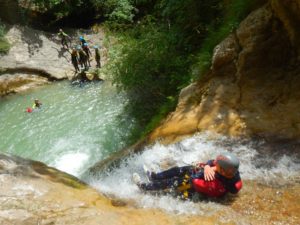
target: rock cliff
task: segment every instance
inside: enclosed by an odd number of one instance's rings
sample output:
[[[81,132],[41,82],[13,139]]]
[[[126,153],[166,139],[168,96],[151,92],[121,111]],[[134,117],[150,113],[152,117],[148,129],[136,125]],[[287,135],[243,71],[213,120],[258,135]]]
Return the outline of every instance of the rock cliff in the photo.
[[[161,136],[167,142],[177,140],[196,132],[208,130],[232,136],[245,136],[250,137],[254,136],[284,138],[300,138],[300,91],[299,87],[300,83],[300,40],[300,32],[298,28],[300,17],[299,11],[300,1],[285,1],[273,0],[261,8],[253,12],[241,23],[239,27],[215,48],[211,68],[200,81],[194,83],[182,90],[176,110],[149,136],[152,141]]]

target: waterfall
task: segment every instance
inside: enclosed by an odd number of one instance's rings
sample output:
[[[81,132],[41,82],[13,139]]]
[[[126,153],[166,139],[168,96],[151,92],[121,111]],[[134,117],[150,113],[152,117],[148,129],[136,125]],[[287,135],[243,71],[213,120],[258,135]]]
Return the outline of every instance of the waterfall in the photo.
[[[265,141],[249,141],[238,139],[233,139],[209,133],[201,133],[177,143],[166,146],[157,143],[152,146],[147,146],[142,153],[131,156],[123,160],[118,168],[111,169],[105,173],[101,172],[97,177],[90,177],[88,182],[101,192],[113,197],[124,199],[133,199],[140,207],[153,208],[160,208],[173,213],[198,214],[210,214],[226,207],[222,204],[217,203],[213,201],[198,203],[194,203],[190,201],[182,201],[168,195],[153,195],[141,192],[137,186],[132,181],[132,175],[135,171],[140,175],[143,181],[147,182],[143,169],[143,164],[155,171],[160,171],[168,168],[172,166],[182,166],[196,162],[205,162],[210,159],[214,159],[221,152],[228,151],[237,155],[240,160],[240,172],[242,179],[249,181],[253,180],[262,184],[274,186],[292,183],[299,179],[300,175],[300,159],[299,155],[285,154],[284,153],[279,154],[261,153],[261,151],[267,147]]]

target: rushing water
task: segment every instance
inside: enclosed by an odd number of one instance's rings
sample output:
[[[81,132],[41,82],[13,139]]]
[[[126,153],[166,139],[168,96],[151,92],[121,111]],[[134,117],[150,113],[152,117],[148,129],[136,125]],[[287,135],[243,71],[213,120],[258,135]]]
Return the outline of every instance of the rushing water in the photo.
[[[126,141],[134,122],[128,115],[124,114],[123,109],[126,103],[126,98],[124,94],[118,93],[112,85],[108,82],[103,82],[81,86],[72,86],[68,81],[51,84],[22,94],[10,96],[0,99],[0,151],[43,162],[76,176],[80,176],[84,170],[96,162],[106,157],[111,153],[118,150],[126,145]],[[31,113],[24,112],[27,107],[31,107],[35,98],[38,98],[43,104],[42,108],[38,111]]]
[[[226,151],[234,152],[240,159],[240,171],[242,179],[250,181],[253,180],[269,187],[288,185],[299,181],[300,175],[300,162],[299,154],[297,155],[287,152],[290,156],[283,154],[277,154],[273,155],[266,152],[265,145],[262,141],[257,143],[249,141],[245,142],[237,139],[230,139],[225,137],[202,133],[190,138],[188,138],[178,143],[167,146],[157,144],[148,147],[141,153],[135,155],[123,160],[120,167],[106,173],[102,173],[96,178],[88,181],[100,191],[109,195],[124,199],[133,199],[140,207],[153,208],[160,208],[173,213],[177,213],[203,215],[210,215],[221,210],[231,210],[228,207],[213,201],[196,203],[189,201],[183,201],[167,195],[159,196],[155,196],[141,192],[137,186],[132,182],[132,175],[135,171],[139,173],[143,181],[147,182],[146,176],[142,168],[145,163],[148,167],[155,171],[159,171],[175,165],[182,166],[198,161],[203,162],[214,158],[220,153]],[[278,149],[284,152],[284,148]],[[259,153],[261,149],[264,153]],[[229,217],[233,215],[231,211]]]
[[[72,86],[67,82],[60,82],[19,95],[10,96],[0,99],[0,151],[44,162],[50,165],[84,179],[104,194],[127,200],[144,208],[159,208],[171,213],[208,216],[213,216],[217,214],[220,221],[227,222],[233,217],[239,217],[239,224],[249,224],[246,219],[232,209],[226,202],[208,201],[196,202],[179,200],[169,195],[153,195],[141,192],[131,179],[133,172],[138,172],[145,182],[146,178],[142,168],[144,164],[156,171],[162,170],[175,165],[182,166],[197,161],[204,162],[217,156],[220,152],[227,151],[235,153],[240,159],[240,170],[242,179],[249,182],[254,181],[276,191],[263,196],[272,200],[278,189],[278,201],[277,208],[264,221],[277,216],[277,211],[290,209],[294,212],[300,206],[289,195],[283,196],[280,187],[298,185],[299,190],[300,176],[299,144],[289,145],[274,143],[272,147],[262,141],[246,141],[203,133],[186,139],[178,143],[166,146],[158,144],[146,147],[143,152],[123,159],[119,167],[106,172],[101,171],[97,177],[82,177],[83,173],[96,162],[127,145],[126,141],[134,124],[134,120],[123,110],[127,100],[125,95],[116,92],[115,88],[107,82],[87,85],[82,87]],[[256,193],[252,193],[257,189],[246,187],[242,189],[242,193],[246,190],[247,195],[238,198],[243,199],[240,207],[247,214],[252,214],[252,207],[246,198],[250,195],[251,202],[265,201]],[[31,106],[35,98],[39,98],[43,105],[40,110],[32,113],[25,112],[26,107]],[[287,223],[271,223],[274,224],[292,224],[300,218],[293,215]],[[284,219],[285,214],[276,221]],[[285,202],[284,206],[280,205],[280,201]],[[259,209],[256,216],[261,216]]]

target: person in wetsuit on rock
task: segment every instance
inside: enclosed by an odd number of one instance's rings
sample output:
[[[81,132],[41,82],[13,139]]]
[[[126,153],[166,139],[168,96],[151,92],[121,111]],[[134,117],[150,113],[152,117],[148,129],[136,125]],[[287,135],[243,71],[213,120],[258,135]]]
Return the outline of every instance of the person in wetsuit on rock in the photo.
[[[242,182],[238,171],[239,165],[239,161],[237,157],[230,153],[224,153],[217,156],[215,160],[210,160],[205,163],[199,163],[195,166],[191,165],[182,167],[176,167],[157,173],[152,172],[144,168],[150,181],[149,183],[142,183],[138,174],[133,174],[133,180],[142,190],[149,191],[155,191],[169,189],[173,188],[182,193],[185,198],[188,198],[191,193],[197,192],[209,197],[219,197],[223,196],[228,192],[236,195],[242,187]]]
[[[79,56],[79,62],[82,68],[84,68],[86,70],[88,69],[88,65],[87,60],[88,62],[88,57],[81,47],[79,45],[77,48]]]
[[[88,45],[88,43],[84,43],[84,44],[82,48],[82,49],[85,53],[87,57],[87,62],[90,68],[91,65],[90,62],[90,58],[92,55],[92,54]]]
[[[62,29],[59,29],[58,35],[61,39],[61,42],[63,49],[66,45],[67,50],[69,47],[67,41],[69,40],[70,42],[70,36],[65,33]]]
[[[72,50],[71,55],[71,61],[74,67],[75,71],[75,73],[80,72],[79,65],[78,67],[79,61],[78,53],[75,46]]]
[[[95,60],[97,65],[95,66],[98,68],[102,67],[101,66],[101,61],[100,63],[101,58],[99,48],[98,46],[94,46],[95,52]]]

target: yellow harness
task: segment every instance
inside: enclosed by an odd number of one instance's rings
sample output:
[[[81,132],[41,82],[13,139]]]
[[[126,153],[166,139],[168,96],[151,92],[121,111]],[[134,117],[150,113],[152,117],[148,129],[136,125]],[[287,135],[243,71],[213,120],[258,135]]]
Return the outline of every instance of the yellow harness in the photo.
[[[177,187],[177,191],[183,194],[183,196],[186,200],[189,196],[189,192],[188,190],[192,187],[190,181],[190,176],[186,174],[184,177],[184,179],[181,185]]]

